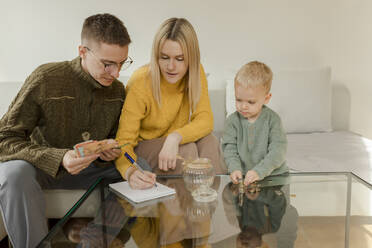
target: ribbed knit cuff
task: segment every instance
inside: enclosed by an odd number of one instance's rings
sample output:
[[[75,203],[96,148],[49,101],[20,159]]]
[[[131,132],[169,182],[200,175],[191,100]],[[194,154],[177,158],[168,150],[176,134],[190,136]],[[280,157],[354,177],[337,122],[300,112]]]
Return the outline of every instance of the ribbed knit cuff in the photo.
[[[131,163],[121,154],[120,156],[115,162],[116,169],[118,170],[124,180],[125,180],[127,179],[126,175],[127,177],[126,173],[129,167],[131,167]]]
[[[53,177],[56,177],[58,171],[60,166],[62,163],[63,158],[65,154],[70,149],[62,149],[50,148],[45,151],[43,155],[39,158],[35,165],[40,169],[42,170]]]

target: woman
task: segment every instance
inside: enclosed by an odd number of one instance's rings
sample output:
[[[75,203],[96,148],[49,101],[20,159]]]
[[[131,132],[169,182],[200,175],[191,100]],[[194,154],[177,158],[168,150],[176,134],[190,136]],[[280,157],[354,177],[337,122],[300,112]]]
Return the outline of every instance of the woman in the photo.
[[[128,180],[132,188],[144,188],[151,187],[155,181],[155,174],[181,174],[182,170],[182,161],[176,159],[177,154],[187,159],[193,159],[199,157],[206,157],[211,159],[217,173],[221,173],[220,152],[218,140],[211,133],[213,129],[213,116],[209,100],[206,76],[200,62],[200,55],[197,37],[192,25],[184,18],[172,18],[165,21],[158,30],[153,42],[151,61],[149,65],[145,65],[137,70],[128,81],[127,96],[122,112],[116,139],[121,144],[130,143],[122,149],[132,156],[136,161],[137,155],[146,159],[155,173],[137,171],[122,154],[116,161],[116,166],[124,179]]]

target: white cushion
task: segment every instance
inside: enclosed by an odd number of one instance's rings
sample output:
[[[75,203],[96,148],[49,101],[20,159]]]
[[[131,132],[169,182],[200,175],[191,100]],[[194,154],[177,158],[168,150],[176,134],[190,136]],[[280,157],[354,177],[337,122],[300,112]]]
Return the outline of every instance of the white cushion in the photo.
[[[278,113],[282,119],[283,125],[287,133],[294,133],[317,132],[332,131],[331,122],[331,86],[330,82],[331,76],[331,71],[330,67],[301,70],[289,70],[274,72],[272,87],[272,97],[268,106]],[[226,106],[227,116],[235,111],[235,103],[233,79],[227,80],[226,93]]]
[[[228,117],[228,116],[236,111],[235,100],[234,82],[234,78],[230,79],[229,78],[226,82],[226,117]]]

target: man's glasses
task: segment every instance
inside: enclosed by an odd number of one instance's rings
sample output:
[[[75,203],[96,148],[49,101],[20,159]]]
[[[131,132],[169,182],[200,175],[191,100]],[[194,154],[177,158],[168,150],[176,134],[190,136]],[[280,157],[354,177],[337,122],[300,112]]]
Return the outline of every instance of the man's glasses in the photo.
[[[92,54],[104,67],[105,72],[110,73],[124,70],[128,68],[133,62],[132,58],[128,56],[126,60],[120,63],[110,62],[110,63],[102,61],[102,59],[99,59],[90,48],[89,48],[85,46],[83,47]]]

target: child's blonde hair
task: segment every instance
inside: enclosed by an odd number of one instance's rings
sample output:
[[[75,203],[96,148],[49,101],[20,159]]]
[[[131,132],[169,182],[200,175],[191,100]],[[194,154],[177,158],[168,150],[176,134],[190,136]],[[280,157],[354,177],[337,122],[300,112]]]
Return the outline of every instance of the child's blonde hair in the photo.
[[[235,77],[235,83],[237,83],[245,87],[262,85],[265,89],[267,94],[268,93],[270,92],[273,76],[273,74],[270,68],[265,64],[258,61],[252,61],[242,66],[239,70]]]

